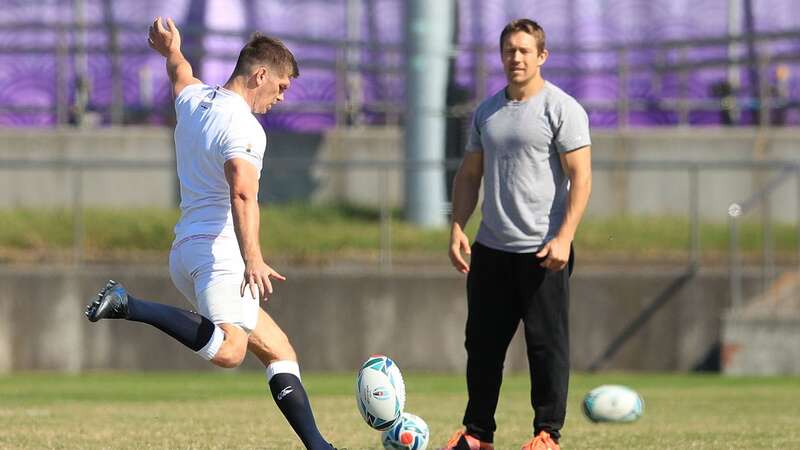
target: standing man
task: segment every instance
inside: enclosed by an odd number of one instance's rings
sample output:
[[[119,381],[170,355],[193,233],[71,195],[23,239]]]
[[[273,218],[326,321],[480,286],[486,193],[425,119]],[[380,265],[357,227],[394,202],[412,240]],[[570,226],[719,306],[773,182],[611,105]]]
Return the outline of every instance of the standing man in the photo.
[[[508,83],[506,87],[480,104],[475,114],[464,158],[455,178],[453,192],[453,217],[449,254],[453,267],[467,275],[468,314],[466,332],[468,402],[463,421],[465,429],[456,432],[445,448],[459,450],[491,450],[496,425],[494,416],[498,400],[506,351],[519,323],[523,322],[532,388],[531,403],[534,410],[533,437],[522,446],[523,450],[556,449],[565,417],[569,374],[568,313],[569,281],[573,263],[572,242],[589,198],[591,186],[590,140],[587,114],[575,99],[542,78],[541,69],[548,56],[543,29],[533,20],[519,19],[511,22],[503,29],[500,38],[501,59]],[[463,230],[477,203],[482,178],[485,182],[481,224],[472,248]],[[471,265],[465,261],[462,253],[471,254]]]
[[[181,197],[181,216],[175,228],[176,236],[170,254],[170,275],[177,289],[198,309],[198,313],[135,298],[120,284],[111,281],[87,308],[86,315],[91,322],[103,319],[125,319],[149,324],[168,334],[204,358],[221,367],[232,368],[240,365],[248,348],[265,364],[267,381],[276,403],[307,449],[328,450],[333,448],[319,433],[301,379],[296,355],[285,333],[258,304],[273,292],[271,279],[286,279],[264,262],[259,243],[259,206],[257,202],[258,184],[267,137],[253,113],[264,114],[284,98],[284,93],[299,73],[293,54],[279,40],[256,33],[242,49],[232,75],[224,86],[211,87],[194,78],[191,66],[180,52],[180,33],[171,19],[166,19],[166,27],[159,16],[150,27],[148,41],[150,46],[165,58],[177,115],[175,134],[177,168]]]

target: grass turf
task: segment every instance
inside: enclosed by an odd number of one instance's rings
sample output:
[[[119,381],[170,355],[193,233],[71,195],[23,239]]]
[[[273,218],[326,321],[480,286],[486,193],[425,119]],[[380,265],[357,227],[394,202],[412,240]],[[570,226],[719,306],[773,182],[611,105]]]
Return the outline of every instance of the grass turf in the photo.
[[[0,377],[0,449],[44,448],[65,449],[111,448],[120,449],[289,449],[302,448],[266,391],[266,383],[261,373],[243,372],[178,373],[98,373],[78,375],[27,373]],[[713,375],[604,373],[573,375],[567,417],[562,444],[565,449],[660,449],[665,448],[720,449],[800,448],[800,378],[724,377]],[[378,433],[364,424],[357,411],[353,394],[354,374],[304,374],[304,379],[322,432],[338,446],[352,450],[381,448]],[[407,411],[424,417],[432,432],[429,449],[439,448],[459,425],[466,399],[463,376],[406,374],[408,392]],[[641,393],[646,403],[644,417],[634,424],[592,424],[582,417],[579,406],[582,395],[595,385],[613,383],[629,385]],[[505,378],[497,415],[499,427],[495,441],[497,449],[516,449],[529,437],[531,417],[527,375],[512,375]]]
[[[290,204],[286,205],[266,205],[262,211],[261,241],[266,255],[310,262],[323,261],[341,257],[374,258],[380,252],[381,238],[380,214],[374,209],[337,205]],[[662,261],[668,258],[685,261],[689,247],[689,223],[685,217],[620,217],[605,219],[586,217],[576,236],[576,245],[582,257],[590,255],[612,259],[628,260],[632,257]],[[129,210],[88,209],[83,213],[83,255],[88,260],[106,261],[116,259],[127,261],[147,256],[163,260],[173,238],[172,228],[178,217],[178,210],[141,209]],[[73,243],[73,217],[69,211],[49,210],[37,211],[23,210],[0,210],[0,260],[28,259],[57,260],[59,254],[68,259]],[[391,251],[400,258],[405,254],[426,255],[447,264],[446,251],[450,232],[444,227],[437,229],[422,229],[400,220],[401,214],[395,210],[391,224]],[[700,228],[700,243],[705,256],[723,260],[729,248],[728,226],[723,223],[703,223]],[[774,232],[778,257],[784,259],[795,260],[798,234],[795,224],[775,224]],[[759,258],[762,244],[762,232],[758,222],[746,222],[741,225],[741,250],[752,257]],[[479,219],[477,215],[470,222],[467,232],[473,238]]]

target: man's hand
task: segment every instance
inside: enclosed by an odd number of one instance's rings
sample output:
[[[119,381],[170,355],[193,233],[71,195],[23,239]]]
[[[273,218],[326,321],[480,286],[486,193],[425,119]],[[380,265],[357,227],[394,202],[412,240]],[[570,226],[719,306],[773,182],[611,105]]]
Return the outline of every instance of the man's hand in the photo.
[[[566,265],[570,255],[570,241],[557,236],[546,243],[540,251],[536,253],[536,256],[545,260],[539,265],[553,271],[561,271]]]
[[[240,295],[243,297],[248,286],[253,299],[258,298],[262,301],[267,300],[267,294],[272,294],[273,290],[270,278],[271,277],[284,282],[286,278],[273,269],[262,260],[257,259],[255,260],[246,262],[245,267],[244,278],[240,290]]]
[[[161,17],[157,17],[149,28],[148,39],[148,45],[164,57],[168,57],[173,52],[180,51],[181,43],[181,39],[180,34],[175,24],[171,18],[166,18],[166,23],[167,27],[165,28]]]
[[[171,83],[173,98],[177,98],[183,89],[187,86],[192,84],[201,83],[201,81],[193,76],[192,67],[182,54],[180,49],[181,45],[181,39],[180,34],[175,24],[170,17],[166,19],[166,29],[163,23],[161,17],[157,17],[149,28],[148,39],[149,46],[155,50],[162,56],[166,58],[166,65],[167,73]]]
[[[469,266],[463,257],[461,251],[468,255],[471,254],[471,250],[468,238],[461,228],[456,222],[452,225],[451,233],[449,255],[452,265],[461,273],[469,273]]]

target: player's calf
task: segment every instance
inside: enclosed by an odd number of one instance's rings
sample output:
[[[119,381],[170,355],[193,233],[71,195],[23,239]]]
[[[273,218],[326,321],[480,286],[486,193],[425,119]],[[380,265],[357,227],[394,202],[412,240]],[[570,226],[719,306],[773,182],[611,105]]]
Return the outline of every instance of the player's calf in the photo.
[[[155,327],[169,335],[205,359],[212,361],[224,344],[226,338],[223,330],[206,318],[194,312],[164,304],[133,298],[121,284],[111,280],[98,294],[97,298],[87,306],[85,314],[90,321],[95,322],[101,319],[125,319],[145,323]],[[242,338],[240,346],[242,355],[239,359],[240,363],[246,346],[246,338]],[[224,362],[231,363],[235,361],[235,355]]]

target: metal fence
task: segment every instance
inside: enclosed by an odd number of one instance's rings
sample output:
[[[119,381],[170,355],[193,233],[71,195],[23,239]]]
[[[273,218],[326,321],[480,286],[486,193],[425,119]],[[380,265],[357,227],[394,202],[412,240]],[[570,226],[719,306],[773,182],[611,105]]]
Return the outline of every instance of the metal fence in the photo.
[[[769,179],[759,190],[740,202],[730,204],[728,210],[729,234],[730,249],[729,254],[729,268],[731,299],[731,307],[740,308],[746,304],[743,292],[743,271],[744,265],[740,247],[740,223],[744,217],[755,212],[760,212],[760,218],[762,237],[762,254],[760,272],[761,276],[760,295],[764,295],[771,291],[771,286],[777,280],[778,272],[776,261],[776,245],[771,210],[771,197],[775,191],[792,180],[796,181],[797,193],[796,197],[798,216],[796,221],[797,227],[797,240],[798,262],[797,273],[800,274],[800,164],[783,163],[779,168],[778,172]]]
[[[740,221],[749,214],[759,212],[762,234],[761,258],[755,263],[761,272],[762,280],[760,293],[766,292],[777,275],[773,218],[769,200],[776,190],[795,180],[798,190],[795,207],[798,244],[798,270],[800,270],[800,164],[790,161],[631,161],[593,160],[593,168],[597,175],[621,171],[628,173],[665,172],[685,175],[688,184],[685,213],[689,223],[686,253],[686,265],[694,270],[701,265],[703,250],[700,229],[701,222],[700,205],[701,192],[699,185],[702,178],[721,171],[752,172],[762,173],[766,180],[757,191],[743,201],[720,206],[720,223],[726,219],[723,212],[727,206],[730,227],[728,268],[730,276],[731,304],[737,307],[745,303],[742,287],[743,269],[753,266],[753,261],[745,262],[740,251]],[[376,200],[372,205],[379,210],[379,266],[389,271],[393,263],[393,224],[398,218],[394,217],[395,206],[391,198],[396,187],[391,185],[390,180],[412,170],[441,170],[451,177],[460,161],[455,159],[445,161],[409,163],[395,160],[375,161],[355,161],[349,160],[327,161],[303,159],[278,158],[270,160],[270,171],[293,177],[298,171],[313,172],[317,175],[345,174],[349,177],[362,177],[366,174],[373,174],[367,181],[375,185],[362,187]],[[57,160],[32,161],[31,160],[0,160],[0,173],[19,170],[36,171],[66,171],[70,172],[69,203],[62,206],[71,211],[73,218],[72,263],[80,266],[84,261],[85,228],[84,219],[85,175],[100,171],[107,173],[117,171],[155,172],[163,171],[171,177],[174,172],[174,163],[165,161]],[[449,214],[449,205],[443,205],[442,214]]]
[[[800,72],[800,29],[716,37],[594,46],[583,45],[555,46],[544,69],[546,77],[576,96],[589,112],[595,126],[622,127],[642,125],[685,125],[705,123],[800,125],[800,84],[792,70]],[[50,37],[40,41],[54,44],[8,42],[0,48],[0,56],[12,64],[15,58],[47,58],[49,62],[36,72],[38,88],[36,101],[28,101],[25,96],[15,97],[13,89],[7,89],[0,110],[6,116],[41,115],[55,125],[85,123],[89,115],[106,124],[170,122],[169,96],[160,62],[143,40],[130,43],[130,36],[143,36],[146,25],[109,21],[99,24],[105,38],[85,41],[92,24],[76,21],[48,25],[33,21],[0,23],[0,32],[23,36],[35,33]],[[273,127],[323,128],[364,124],[399,124],[405,113],[405,46],[358,39],[324,39],[298,35],[280,36],[314,56],[302,57],[301,66],[316,75],[299,79],[304,91],[266,119]],[[441,113],[457,118],[469,117],[478,102],[502,86],[504,81],[496,45],[461,43],[454,45],[453,70],[447,110]],[[247,32],[223,31],[185,24],[186,54],[200,73],[206,63],[232,69],[238,49],[210,49],[203,42],[245,41]],[[381,55],[377,62],[369,60],[365,55]],[[49,82],[41,74],[51,73]],[[102,80],[103,90],[95,87]],[[282,120],[281,115],[294,118]]]

